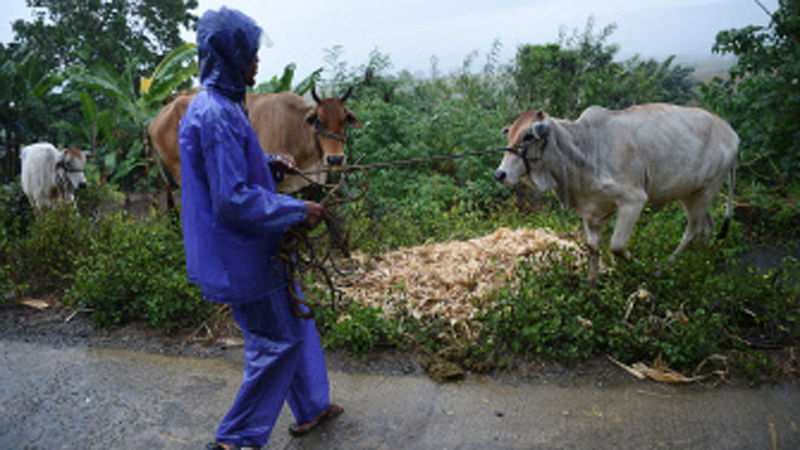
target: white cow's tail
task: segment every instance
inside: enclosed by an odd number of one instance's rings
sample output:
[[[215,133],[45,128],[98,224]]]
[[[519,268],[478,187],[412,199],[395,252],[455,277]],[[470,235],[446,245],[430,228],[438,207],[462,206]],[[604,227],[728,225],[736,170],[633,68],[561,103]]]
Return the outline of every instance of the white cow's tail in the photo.
[[[729,228],[732,216],[733,210],[733,199],[735,184],[735,174],[736,166],[734,165],[730,170],[728,178],[728,191],[726,209],[726,214],[721,228],[717,236],[717,239],[723,239],[726,235]]]

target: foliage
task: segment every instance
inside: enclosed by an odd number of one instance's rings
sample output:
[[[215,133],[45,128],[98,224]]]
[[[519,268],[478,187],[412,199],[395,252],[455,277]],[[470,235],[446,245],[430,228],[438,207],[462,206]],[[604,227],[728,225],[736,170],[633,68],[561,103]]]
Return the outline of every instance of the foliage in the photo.
[[[47,56],[38,52],[30,46],[13,43],[6,46],[0,43],[0,127],[7,136],[20,136],[21,138],[9,139],[14,147],[20,142],[29,142],[51,136],[50,124],[58,117],[63,106],[52,93],[53,88],[61,84],[63,80],[62,76],[48,71],[46,61]]]
[[[403,335],[403,331],[397,320],[384,318],[381,311],[351,303],[347,309],[338,314],[329,309],[325,309],[325,314],[320,322],[323,331],[324,345],[330,348],[346,348],[351,355],[360,355],[377,348],[387,348],[399,345]]]
[[[293,63],[285,65],[283,73],[280,78],[276,76],[266,82],[261,83],[254,88],[253,92],[257,94],[263,94],[283,92],[290,90],[296,94],[301,96],[307,93],[319,79],[321,75],[322,69],[318,69],[302,80],[292,90],[292,84],[296,69],[296,65]]]
[[[75,210],[70,204],[46,211],[42,218],[31,223],[26,233],[17,239],[10,240],[6,246],[7,260],[11,267],[10,278],[19,285],[28,285],[27,295],[43,295],[69,287],[71,274],[76,270],[75,261],[89,250],[90,222],[88,218],[77,215]]]
[[[515,97],[525,109],[536,107],[555,117],[576,118],[586,108],[592,105],[599,105],[612,109],[620,109],[636,104],[651,102],[687,103],[695,97],[693,89],[695,83],[690,77],[693,69],[681,66],[671,66],[674,58],[670,58],[660,63],[654,60],[641,60],[638,56],[624,62],[613,61],[618,49],[617,45],[606,45],[605,41],[614,31],[616,25],[608,25],[597,34],[593,33],[594,22],[590,18],[583,33],[575,32],[568,39],[562,29],[559,42],[543,45],[524,44],[518,48],[515,64],[512,69],[515,86]]]
[[[139,101],[150,110],[155,110],[179,88],[183,86],[199,73],[199,68],[197,60],[197,46],[193,43],[184,43],[174,49],[161,60],[150,77],[141,80],[142,84],[147,83],[147,86],[141,85],[139,90],[141,94]]]
[[[734,352],[751,352],[753,348],[791,346],[800,338],[800,275],[797,259],[786,258],[781,267],[763,272],[741,262],[737,255],[745,246],[744,228],[735,223],[727,242],[694,249],[682,255],[674,265],[662,267],[662,276],[653,277],[680,235],[682,214],[677,206],[645,213],[632,241],[632,251],[638,260],[634,263],[619,262],[608,267],[596,286],[588,286],[584,267],[576,265],[570,255],[561,255],[541,271],[533,271],[527,263],[519,264],[514,282],[491,297],[492,308],[482,319],[485,345],[474,347],[472,352],[497,357],[506,352],[550,357],[572,363],[594,355],[607,353],[622,361],[651,361],[660,357],[672,368],[689,372],[710,355]]]
[[[6,47],[0,45],[0,121],[8,144],[14,149],[21,143],[45,141],[101,151],[100,164],[107,176],[130,187],[149,184],[133,182],[134,177],[153,177],[144,152],[146,148],[143,130],[159,103],[177,86],[187,81],[196,70],[193,53],[187,51],[180,38],[180,27],[190,28],[197,19],[187,11],[197,6],[196,0],[116,0],[109,2],[94,0],[69,1],[59,0],[27,0],[34,16],[32,21],[17,20],[13,25],[17,40]],[[150,94],[137,96],[139,77],[152,69],[160,62]],[[161,59],[163,55],[176,46],[175,51]]]
[[[345,65],[338,65],[340,72],[333,75],[330,84],[336,92],[347,86],[356,86],[349,104],[359,117],[365,118],[363,130],[349,130],[348,157],[353,161],[370,164],[419,158],[454,156],[450,159],[412,164],[400,164],[368,172],[368,180],[356,175],[352,179],[353,190],[361,183],[370,183],[365,196],[357,205],[348,205],[349,219],[371,224],[369,241],[383,241],[383,248],[448,237],[449,226],[459,221],[458,216],[462,214],[473,217],[481,216],[484,209],[503,199],[503,189],[492,180],[491,173],[502,155],[498,150],[480,156],[458,157],[460,153],[496,148],[503,145],[500,131],[509,119],[508,104],[500,101],[500,93],[491,88],[494,81],[501,78],[495,65],[488,63],[479,75],[471,74],[472,55],[466,60],[463,68],[455,75],[452,83],[441,80],[418,80],[405,76],[393,77],[384,73],[391,65],[389,57],[376,52],[371,53],[369,62],[352,71]],[[363,76],[369,77],[368,84],[363,83]]]
[[[155,174],[152,164],[145,153],[147,138],[144,128],[155,113],[145,101],[145,97],[138,94],[138,80],[135,75],[135,61],[130,61],[120,74],[110,67],[99,65],[90,70],[80,66],[72,66],[68,72],[69,80],[76,88],[84,122],[80,125],[62,121],[56,125],[84,138],[82,144],[93,152],[95,162],[104,180],[121,184],[129,189],[150,184]],[[98,107],[95,98],[99,99],[104,106]]]
[[[4,242],[8,240],[17,238],[26,234],[28,229],[34,218],[33,212],[25,195],[22,189],[18,178],[13,181],[0,186],[0,242]]]
[[[751,26],[718,32],[713,50],[722,54],[731,53],[738,58],[737,63],[731,68],[727,79],[717,78],[702,88],[704,101],[731,123],[741,137],[740,154],[741,164],[752,177],[769,186],[784,186],[787,182],[800,180],[800,123],[797,119],[800,115],[800,7],[797,1],[781,0],[778,9],[772,16],[773,20],[768,27]]]
[[[145,71],[151,70],[167,51],[181,44],[180,28],[190,29],[198,18],[189,12],[198,6],[197,0],[115,0],[111,1],[91,0],[26,0],[27,6],[32,9],[34,17],[32,21],[18,20],[12,24],[16,39],[31,46],[37,53],[49,56],[45,69],[63,69],[74,64],[92,67],[99,63],[113,67],[124,67],[130,60],[137,59]]]
[[[145,89],[140,89],[140,82],[136,75],[137,60],[128,61],[121,72],[117,72],[114,68],[101,64],[88,69],[82,66],[72,66],[66,71],[72,90],[80,101],[83,123],[78,125],[63,120],[55,125],[83,138],[82,145],[91,150],[103,179],[124,186],[129,189],[141,189],[152,184],[156,173],[150,156],[149,143],[145,128],[158,112],[164,102],[174,91],[197,73],[196,48],[195,44],[185,44],[171,51],[159,64],[148,81],[150,85]],[[98,108],[96,98],[105,106]]]
[[[163,329],[170,330],[196,323],[206,317],[210,313],[211,303],[201,299],[198,288],[188,282],[184,263],[182,241],[180,236],[166,217],[150,215],[144,223],[140,223],[125,213],[119,213],[102,218],[95,226],[89,241],[89,251],[75,261],[74,282],[65,295],[65,301],[73,306],[91,309],[93,322],[101,326],[115,325],[132,321],[143,321]]]
[[[33,219],[32,211],[28,205],[28,201],[21,189],[19,181],[15,180],[6,184],[0,185],[0,305],[4,302],[6,294],[14,290],[15,285],[12,275],[14,273],[9,256],[9,244],[25,235]]]

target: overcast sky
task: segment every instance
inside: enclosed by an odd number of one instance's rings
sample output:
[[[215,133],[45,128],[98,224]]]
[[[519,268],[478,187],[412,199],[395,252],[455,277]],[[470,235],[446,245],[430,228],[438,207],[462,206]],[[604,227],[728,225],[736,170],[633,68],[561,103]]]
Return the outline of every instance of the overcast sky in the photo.
[[[414,73],[429,74],[431,57],[437,56],[440,71],[448,73],[459,67],[466,56],[475,49],[480,53],[475,67],[481,67],[495,39],[502,44],[501,62],[509,62],[520,44],[556,42],[562,27],[568,31],[584,28],[590,15],[595,19],[595,32],[613,22],[618,27],[607,42],[620,45],[620,57],[627,58],[635,54],[662,59],[672,54],[695,57],[709,54],[717,32],[726,29],[768,24],[769,18],[754,0],[578,0],[411,0],[395,1],[363,0],[307,1],[295,2],[267,0],[199,0],[198,16],[208,9],[216,9],[223,5],[241,10],[255,19],[271,38],[274,46],[260,50],[261,63],[258,80],[263,81],[280,72],[287,63],[294,62],[299,67],[296,80],[325,65],[325,50],[341,44],[343,50],[342,59],[352,67],[364,64],[373,49],[390,56],[393,72],[406,69]],[[5,0],[0,23],[0,43],[12,41],[11,22],[19,18],[31,19],[31,10],[25,6],[25,0]],[[760,0],[769,11],[777,10],[777,0]],[[186,31],[183,38],[193,42],[195,33]]]

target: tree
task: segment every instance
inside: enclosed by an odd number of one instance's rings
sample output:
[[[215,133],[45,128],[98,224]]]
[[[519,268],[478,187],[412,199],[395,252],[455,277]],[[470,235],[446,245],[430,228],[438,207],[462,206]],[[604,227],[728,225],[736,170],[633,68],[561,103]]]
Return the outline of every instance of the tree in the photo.
[[[35,20],[31,21],[18,20],[14,22],[13,29],[18,41],[48,57],[48,68],[63,69],[76,63],[89,67],[101,62],[119,70],[131,59],[136,58],[144,72],[151,71],[168,51],[181,45],[180,28],[190,29],[198,19],[188,11],[199,6],[196,0],[27,0],[28,6],[34,9]]]
[[[53,108],[55,102],[51,94],[54,87],[60,85],[63,79],[60,75],[48,73],[46,69],[45,56],[23,45],[14,42],[6,47],[0,43],[0,127],[3,131],[5,148],[15,151],[21,143],[29,143],[37,140],[52,139],[54,136],[49,126],[54,117],[58,117],[59,108]]]
[[[635,104],[655,101],[677,103],[686,103],[695,98],[694,88],[695,82],[690,78],[693,68],[672,65],[672,56],[661,63],[654,60],[641,60],[638,56],[623,62],[614,61],[619,48],[615,45],[608,45],[604,43],[615,29],[615,25],[608,25],[597,34],[593,33],[594,23],[590,17],[583,32],[575,32],[569,37],[562,31],[559,42],[545,45],[524,45],[519,47],[511,73],[515,83],[515,97],[524,108],[538,107],[557,117],[576,117],[588,106],[601,105],[615,110]]]
[[[713,51],[722,54],[730,53],[738,57],[737,63],[731,68],[727,79],[716,78],[702,89],[704,101],[723,117],[730,122],[741,138],[740,153],[741,165],[755,178],[770,185],[781,186],[790,181],[800,180],[800,84],[800,3],[793,0],[780,0],[778,10],[771,14],[772,21],[768,27],[752,26],[718,32]]]

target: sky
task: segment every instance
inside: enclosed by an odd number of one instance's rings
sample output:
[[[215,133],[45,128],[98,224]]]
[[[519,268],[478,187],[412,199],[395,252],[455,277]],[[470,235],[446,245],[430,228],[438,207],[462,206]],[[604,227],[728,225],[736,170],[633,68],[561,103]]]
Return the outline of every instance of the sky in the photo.
[[[370,52],[376,50],[390,57],[392,74],[405,69],[420,77],[431,74],[431,58],[436,56],[440,73],[449,73],[459,68],[471,51],[479,52],[474,67],[480,68],[496,39],[501,43],[500,63],[511,62],[519,45],[557,43],[561,29],[570,34],[574,29],[583,30],[591,16],[594,20],[596,33],[608,24],[616,24],[617,28],[606,42],[619,45],[618,58],[625,59],[637,55],[648,58],[663,59],[670,55],[678,55],[678,61],[709,57],[717,31],[751,25],[768,25],[769,17],[754,0],[567,0],[340,0],[334,1],[306,0],[300,3],[269,0],[198,0],[199,6],[194,12],[199,16],[207,9],[216,9],[223,5],[240,10],[254,19],[264,30],[272,42],[272,47],[264,46],[259,52],[260,64],[257,82],[264,81],[281,72],[286,64],[293,62],[297,65],[296,81],[325,66],[326,51],[341,45],[341,58],[351,68],[367,63]],[[14,39],[10,24],[17,19],[31,19],[32,13],[24,0],[5,0],[0,22],[0,42],[7,43]],[[776,11],[778,0],[759,0],[770,11]],[[184,31],[183,38],[194,42],[194,31]]]

